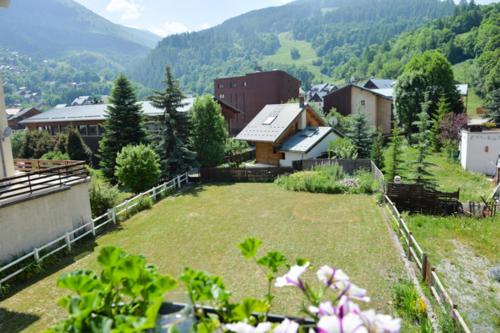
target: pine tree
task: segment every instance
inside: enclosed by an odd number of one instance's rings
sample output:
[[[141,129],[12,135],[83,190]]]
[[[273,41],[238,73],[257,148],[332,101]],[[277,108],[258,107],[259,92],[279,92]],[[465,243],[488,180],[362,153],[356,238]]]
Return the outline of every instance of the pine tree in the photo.
[[[422,111],[417,116],[418,120],[413,123],[418,128],[418,132],[415,136],[417,141],[416,146],[417,153],[416,158],[411,164],[413,170],[412,179],[416,184],[420,184],[429,187],[434,187],[434,182],[429,171],[429,168],[432,164],[427,161],[427,158],[430,154],[430,142],[429,119],[428,110],[430,106],[430,101],[425,101],[422,105]]]
[[[225,153],[225,145],[228,135],[227,126],[221,111],[221,107],[215,102],[211,96],[207,95],[196,100],[193,106],[191,128],[192,126],[191,138],[192,148],[196,151],[198,161],[203,166],[211,167],[219,165],[224,161]]]
[[[146,133],[143,126],[143,122],[141,106],[137,103],[137,99],[132,86],[129,80],[124,75],[120,75],[115,81],[107,111],[107,118],[104,124],[104,135],[99,144],[100,165],[105,176],[109,180],[115,184],[117,180],[115,174],[116,157],[123,147],[130,145],[137,145],[146,141]]]
[[[486,111],[486,116],[490,118],[491,120],[497,124],[500,124],[500,88],[495,90],[494,90],[489,94],[488,95],[487,94],[485,107]]]
[[[402,149],[403,142],[403,138],[401,134],[401,130],[397,121],[394,121],[393,126],[391,133],[390,142],[388,153],[388,164],[386,168],[386,172],[387,176],[389,182],[393,182],[395,177],[399,175],[400,176],[403,170]]]
[[[384,139],[383,135],[380,131],[376,131],[378,132],[373,136],[373,142],[371,152],[371,158],[372,160],[379,169],[383,169],[384,165]]]
[[[359,158],[369,158],[370,154],[372,142],[370,130],[368,126],[366,117],[364,112],[358,110],[352,117],[347,135],[347,136],[353,143],[357,149],[357,153]]]
[[[433,118],[432,123],[430,134],[430,139],[433,149],[437,152],[441,151],[442,146],[441,135],[441,124],[447,114],[451,112],[451,107],[447,100],[446,96],[442,95],[438,102],[438,108],[436,113]]]
[[[83,141],[78,130],[72,127],[69,131],[67,139],[67,143],[65,151],[71,160],[74,160],[90,162],[91,160],[92,153],[90,149]]]
[[[188,148],[189,122],[189,114],[176,111],[183,106],[183,96],[178,83],[173,77],[170,67],[167,66],[164,80],[165,90],[161,91],[155,91],[151,99],[152,103],[155,107],[165,110],[162,119],[162,126],[160,138],[160,142],[157,148],[157,152],[160,158],[162,173],[162,178],[168,178],[187,171],[196,164],[196,154]]]

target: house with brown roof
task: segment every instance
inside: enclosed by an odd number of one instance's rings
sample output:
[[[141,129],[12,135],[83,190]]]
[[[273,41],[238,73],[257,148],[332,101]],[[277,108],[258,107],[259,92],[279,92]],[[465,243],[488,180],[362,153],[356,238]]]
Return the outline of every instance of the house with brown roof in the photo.
[[[324,97],[324,112],[329,113],[333,107],[342,115],[347,116],[359,111],[365,114],[369,125],[379,130],[385,134],[390,133],[393,116],[393,88],[387,88],[370,89],[353,84],[348,84]]]
[[[20,130],[25,128],[25,125],[19,123],[25,119],[26,119],[39,114],[42,112],[36,107],[27,107],[29,108],[19,109],[17,112],[9,114],[7,111],[7,115],[8,125],[11,129],[16,130]]]
[[[256,163],[261,165],[282,166],[291,166],[293,161],[315,158],[324,154],[327,150],[329,142],[341,136],[330,127],[326,126],[324,121],[310,106],[297,103],[292,104],[274,104],[266,105],[236,137],[237,140],[247,141],[256,146]]]

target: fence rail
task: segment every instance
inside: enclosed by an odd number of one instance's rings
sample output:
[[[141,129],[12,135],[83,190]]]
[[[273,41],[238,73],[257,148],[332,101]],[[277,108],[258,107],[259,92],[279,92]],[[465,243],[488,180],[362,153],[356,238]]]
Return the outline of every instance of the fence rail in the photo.
[[[395,205],[387,195],[385,195],[385,200],[389,207],[391,212],[397,223],[397,229],[401,238],[410,261],[413,260],[418,268],[421,274],[423,282],[429,287],[432,295],[439,305],[445,309],[450,315],[460,332],[471,333],[471,332],[459,311],[457,306],[453,301],[444,287],[429,259],[427,255],[414,237]]]
[[[14,166],[15,170],[25,172],[30,172],[40,170],[48,169],[56,167],[59,167],[76,164],[82,161],[70,160],[51,160],[29,159],[14,159]]]
[[[201,180],[205,182],[270,182],[280,175],[293,173],[294,169],[286,167],[276,167],[262,168],[257,167],[253,168],[201,168],[200,171]]]
[[[188,174],[186,173],[174,178],[149,190],[123,202],[109,210],[107,213],[97,217],[73,230],[64,234],[53,240],[14,260],[0,268],[0,291],[2,285],[6,282],[25,271],[28,267],[34,263],[38,263],[52,255],[65,249],[71,252],[72,245],[83,238],[91,234],[95,237],[98,230],[111,223],[116,224],[120,215],[131,212],[132,209],[138,205],[141,199],[147,196],[155,201],[171,191],[176,189],[180,189],[183,184],[188,184]],[[8,274],[2,277],[2,273]]]
[[[67,161],[71,162],[64,165],[48,167],[25,173],[21,175],[12,177],[4,178],[0,180],[0,200],[10,198],[31,195],[37,192],[57,187],[61,187],[68,184],[82,179],[86,179],[88,175],[84,161]]]

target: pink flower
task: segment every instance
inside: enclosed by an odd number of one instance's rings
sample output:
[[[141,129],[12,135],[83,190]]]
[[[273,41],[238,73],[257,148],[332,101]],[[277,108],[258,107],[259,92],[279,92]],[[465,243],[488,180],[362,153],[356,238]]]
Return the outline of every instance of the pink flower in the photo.
[[[276,280],[275,286],[281,288],[281,287],[290,286],[295,286],[304,289],[304,287],[302,281],[300,280],[300,276],[307,271],[308,265],[309,267],[309,262],[302,266],[300,266],[296,265],[291,267],[288,273],[281,277],[278,277]]]
[[[378,314],[373,310],[369,310],[361,313],[360,317],[364,324],[367,328],[370,333],[399,333],[401,326],[401,319],[395,319],[388,315]]]
[[[349,297],[350,299],[354,299],[365,302],[370,302],[370,298],[367,295],[367,291],[348,281],[342,281],[335,283],[334,286],[336,289],[340,289],[341,291],[340,295]]]
[[[324,283],[326,287],[330,287],[332,285],[337,282],[344,281],[348,281],[349,277],[340,269],[335,269],[329,266],[325,265],[320,268],[316,273],[319,280]]]
[[[368,333],[368,331],[363,325],[363,323],[359,315],[351,312],[343,316],[327,316],[321,317],[317,325],[317,329],[319,333]]]
[[[275,333],[297,333],[297,332],[299,328],[299,324],[286,318],[281,324],[277,326],[274,330]]]
[[[317,316],[319,317],[333,315],[336,313],[336,310],[333,306],[331,302],[324,302],[320,303],[319,307],[310,306],[308,309],[311,313],[319,315]]]
[[[271,323],[266,322],[258,324],[257,328],[253,326],[243,322],[237,322],[239,323],[225,325],[226,329],[233,332],[238,333],[266,333],[270,331],[271,329]]]

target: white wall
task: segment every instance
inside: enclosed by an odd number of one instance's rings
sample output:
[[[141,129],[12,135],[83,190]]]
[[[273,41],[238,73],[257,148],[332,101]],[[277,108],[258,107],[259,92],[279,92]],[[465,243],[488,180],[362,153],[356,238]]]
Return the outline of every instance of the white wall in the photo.
[[[7,138],[3,140],[0,139],[0,179],[6,177],[10,177],[15,175],[12,152],[10,138]],[[3,88],[1,77],[0,78],[0,137],[8,125],[7,118],[5,108],[5,104]]]
[[[365,113],[367,120],[368,124],[373,127],[377,128],[377,99],[375,94],[371,92],[355,87],[351,88],[351,109],[353,114],[359,111],[359,110]],[[361,105],[363,100],[365,105]]]
[[[88,189],[88,181],[73,185],[70,189],[39,196],[12,204],[0,208],[0,263],[30,251],[55,239],[91,220],[91,213]]]
[[[463,168],[469,171],[480,173],[492,176],[496,175],[496,163],[500,153],[500,131],[470,132],[462,129],[461,136],[461,143],[460,147],[461,155],[461,164]]]
[[[293,161],[317,158],[327,151],[330,142],[338,138],[338,137],[335,133],[331,132],[320,142],[312,149],[306,154],[305,153],[291,152],[285,152],[285,158],[280,161],[280,166],[287,167],[291,167]]]

